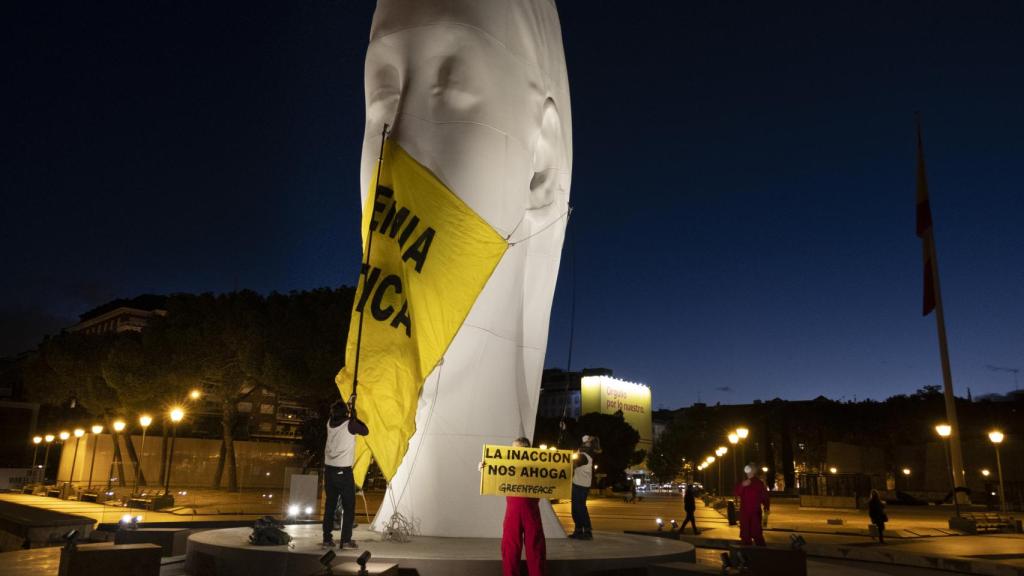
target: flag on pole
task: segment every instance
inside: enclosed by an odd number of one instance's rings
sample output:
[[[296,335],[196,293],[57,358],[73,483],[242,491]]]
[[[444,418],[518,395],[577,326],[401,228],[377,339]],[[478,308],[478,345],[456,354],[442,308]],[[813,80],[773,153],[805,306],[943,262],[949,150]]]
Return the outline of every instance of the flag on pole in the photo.
[[[934,281],[934,241],[932,227],[932,218],[928,196],[927,183],[920,122],[917,124],[917,187],[916,210],[916,234],[922,241],[924,271],[922,315],[928,315],[936,308],[936,299]]]
[[[437,366],[508,246],[507,241],[435,176],[391,139],[385,141],[379,179],[372,182],[362,220],[364,264],[356,294],[347,342],[345,366],[335,379],[343,398],[352,395],[360,317],[364,313],[356,405],[359,418],[370,428],[368,436],[357,436],[354,478],[360,486],[372,456],[389,482],[404,457],[415,428],[415,416],[420,392],[427,376]],[[372,250],[366,259],[369,234],[373,234]]]

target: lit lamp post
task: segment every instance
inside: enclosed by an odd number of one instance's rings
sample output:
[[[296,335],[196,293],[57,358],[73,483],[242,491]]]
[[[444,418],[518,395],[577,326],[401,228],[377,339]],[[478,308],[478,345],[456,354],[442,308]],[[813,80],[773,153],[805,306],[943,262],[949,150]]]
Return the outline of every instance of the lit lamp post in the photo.
[[[724,456],[728,451],[727,447],[721,446],[716,450],[716,454],[718,457],[718,467],[717,474],[718,472],[719,495],[724,497],[724,484],[722,475],[721,464]]]
[[[60,458],[58,462],[58,468],[57,477],[55,480],[55,485],[60,484],[59,476],[60,462],[63,458],[63,450],[66,445],[67,440],[71,437],[71,433],[67,431],[62,431],[57,435],[60,441],[61,447],[61,454]]]
[[[178,423],[183,419],[184,413],[181,408],[175,407],[170,412],[170,418],[173,424],[172,431],[172,437],[167,471],[165,479],[164,492],[165,495],[169,493],[169,486],[172,469],[175,446],[177,427]]]
[[[715,462],[716,458],[715,456],[707,456],[705,460],[705,468],[709,468]],[[716,482],[711,482],[712,485]]]
[[[44,437],[44,441],[46,445],[44,460],[42,479],[44,485],[46,481],[46,476],[48,465],[48,460],[49,456],[50,448],[56,437],[52,434],[45,434]]]
[[[189,396],[190,400],[195,401],[199,399],[201,397],[202,393],[199,389],[194,389],[190,391]]]
[[[950,438],[952,430],[951,426],[947,424],[940,424],[935,426],[935,430],[943,441],[943,449],[946,459],[947,467],[950,473],[952,490],[952,497],[955,508],[956,517],[960,517],[960,511],[959,504],[956,492],[955,477],[953,469],[950,461],[949,448],[947,440]]]
[[[737,435],[740,442],[741,452],[741,461],[743,461],[745,465],[747,464],[745,456],[745,441],[748,437],[749,433],[748,429],[744,427],[740,427],[735,430]]]
[[[75,450],[74,448],[73,459],[71,469],[69,476],[69,483],[73,490],[73,479],[77,458],[77,454],[79,446],[81,439],[86,433],[84,429],[80,428],[76,428],[74,431],[74,435],[76,439]]]
[[[36,473],[36,469],[38,452],[39,444],[42,443],[43,439],[41,436],[34,436],[32,440],[34,447],[32,468],[34,476]]]
[[[115,460],[115,456],[119,451],[116,449],[118,440],[116,434],[122,432],[126,428],[126,423],[122,420],[118,419],[112,423],[112,427],[115,433],[115,434],[111,434],[112,442],[112,451],[110,467],[108,473],[108,480],[106,490],[109,494],[112,488],[112,482],[115,472],[115,465],[120,463]]]
[[[739,442],[740,439],[737,432],[730,432],[727,437],[729,442],[733,447],[732,451],[733,455],[733,481],[735,482],[738,475],[737,466],[737,457],[735,445]]]
[[[103,426],[98,424],[91,426],[91,431],[94,436],[93,447],[91,459],[89,479],[87,490],[91,492],[92,488],[91,486],[95,462],[96,452],[97,452],[99,435],[103,430]]]
[[[997,471],[999,483],[1000,511],[1005,514],[1007,512],[1005,498],[1005,494],[999,447],[1004,439],[1004,434],[998,430],[993,430],[987,435],[995,448],[997,464]]]
[[[135,475],[135,486],[133,489],[133,493],[137,492],[142,463],[145,453],[144,451],[145,447],[146,435],[148,427],[152,422],[152,417],[148,415],[144,414],[139,417],[139,423],[142,428],[142,437],[140,453],[137,460]]]

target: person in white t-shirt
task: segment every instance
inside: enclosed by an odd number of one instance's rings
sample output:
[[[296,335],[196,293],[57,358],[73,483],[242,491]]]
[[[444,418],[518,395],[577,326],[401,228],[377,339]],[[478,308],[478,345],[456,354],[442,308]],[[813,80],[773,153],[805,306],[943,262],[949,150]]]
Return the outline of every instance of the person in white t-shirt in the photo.
[[[355,512],[355,487],[352,468],[355,450],[355,435],[367,435],[367,427],[352,414],[351,407],[339,399],[331,408],[331,415],[327,425],[327,437],[324,456],[324,487],[326,495],[322,526],[324,547],[334,547],[332,532],[334,525],[334,516],[340,497],[343,511],[339,548],[358,548],[352,537],[352,529]]]
[[[591,524],[586,502],[593,475],[593,437],[585,434],[582,438],[582,445],[576,455],[575,468],[573,473],[571,497],[571,510],[574,523],[574,532],[568,538],[587,540],[593,540]]]

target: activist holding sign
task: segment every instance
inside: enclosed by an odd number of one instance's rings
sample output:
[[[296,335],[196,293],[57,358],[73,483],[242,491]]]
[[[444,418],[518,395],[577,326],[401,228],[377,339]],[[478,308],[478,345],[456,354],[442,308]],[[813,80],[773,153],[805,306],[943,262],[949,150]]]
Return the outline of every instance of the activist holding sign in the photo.
[[[574,456],[576,460],[573,473],[571,500],[571,511],[574,524],[574,532],[568,538],[584,540],[593,540],[591,522],[587,505],[587,498],[592,481],[594,464],[593,453],[600,451],[598,438],[588,435],[584,435],[581,440],[582,444],[579,450]]]
[[[525,496],[506,495],[506,511],[503,523],[501,548],[504,576],[516,576],[520,575],[519,564],[525,538],[528,573],[532,576],[545,574],[546,544],[540,514],[538,497],[547,497],[554,492],[555,484],[568,482],[567,470],[571,457],[564,451],[530,449],[530,441],[523,436],[514,441],[511,447],[488,445],[484,446],[484,460],[479,463],[482,494],[511,493],[533,494]],[[544,479],[539,478],[544,468]],[[499,483],[497,489],[494,488],[495,481]],[[518,483],[514,478],[527,483]]]

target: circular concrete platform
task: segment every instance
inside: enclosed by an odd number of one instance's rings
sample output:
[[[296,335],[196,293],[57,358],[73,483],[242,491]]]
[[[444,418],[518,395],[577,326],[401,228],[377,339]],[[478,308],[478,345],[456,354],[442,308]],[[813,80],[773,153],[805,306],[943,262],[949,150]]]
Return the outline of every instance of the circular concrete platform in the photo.
[[[291,525],[287,529],[294,539],[289,546],[254,546],[248,543],[250,528],[235,528],[205,531],[194,534],[188,539],[185,572],[193,576],[216,574],[220,576],[303,576],[324,571],[318,560],[324,551],[320,546],[320,527],[316,525]],[[369,549],[373,562],[397,563],[404,574],[413,569],[420,576],[501,574],[500,540],[485,538],[450,538],[418,536],[404,544],[381,541],[379,534],[357,527],[353,535],[359,546],[358,550],[337,550],[335,564],[353,562],[360,553]],[[591,542],[560,538],[547,540],[547,572],[550,576],[621,572],[632,569],[641,570],[651,564],[676,561],[695,561],[695,548],[687,543],[669,539],[614,533],[596,532]]]

